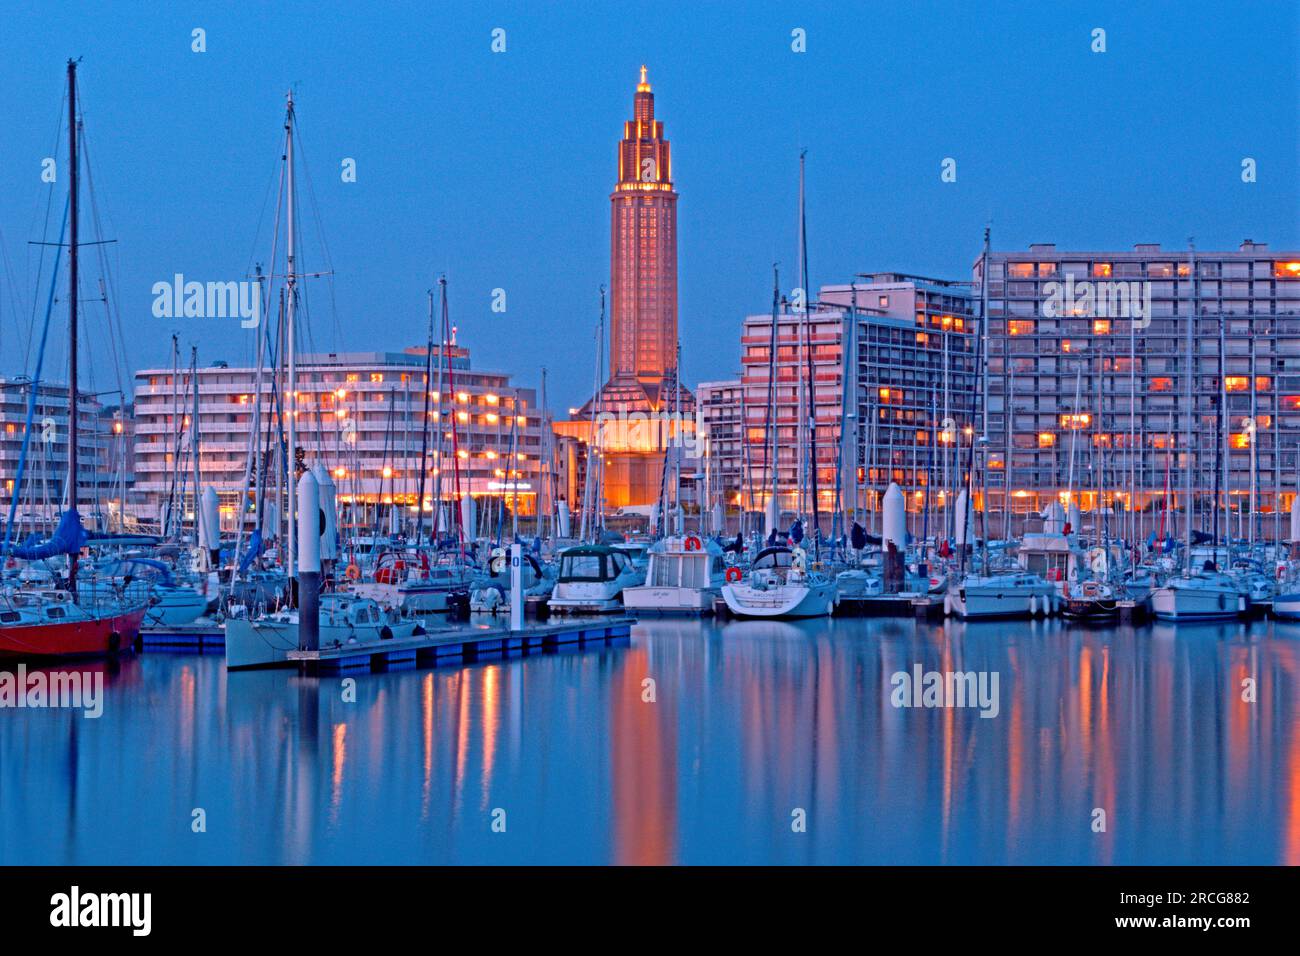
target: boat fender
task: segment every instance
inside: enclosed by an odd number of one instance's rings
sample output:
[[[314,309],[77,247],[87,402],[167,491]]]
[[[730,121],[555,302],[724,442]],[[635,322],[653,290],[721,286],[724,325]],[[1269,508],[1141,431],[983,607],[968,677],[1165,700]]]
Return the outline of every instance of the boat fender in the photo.
[[[109,634],[108,639],[108,649],[111,653],[115,653],[120,649],[121,641],[121,635],[115,631]]]
[[[725,573],[725,579],[730,583],[734,583],[739,582],[742,578],[742,573],[739,567],[733,565],[733,566],[728,567]]]
[[[422,625],[416,624],[412,632],[412,636],[423,636],[427,633],[425,629]]]
[[[1038,612],[1038,600],[1037,595],[1031,595],[1030,606],[1029,608],[1031,616],[1036,616]]]
[[[379,636],[381,640],[390,640],[394,637],[392,630],[388,625],[384,625],[379,632]]]

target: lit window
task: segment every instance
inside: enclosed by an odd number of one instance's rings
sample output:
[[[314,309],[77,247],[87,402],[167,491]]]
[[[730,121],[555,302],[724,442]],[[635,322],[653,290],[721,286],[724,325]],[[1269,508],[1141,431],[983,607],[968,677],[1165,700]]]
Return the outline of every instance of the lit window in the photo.
[[[1276,278],[1289,278],[1293,279],[1300,278],[1300,261],[1275,261],[1273,265],[1273,276]]]
[[[1092,269],[1092,276],[1097,277],[1106,278],[1112,276],[1112,267],[1111,263],[1105,262],[1098,262],[1093,264]]]
[[[1047,432],[1043,432],[1038,434],[1038,446],[1041,448],[1050,448],[1055,446],[1056,437],[1053,433]]]
[[[1109,320],[1105,319],[1098,319],[1093,321],[1093,335],[1105,335],[1110,334],[1111,328],[1111,324]]]
[[[1239,376],[1227,376],[1224,381],[1224,389],[1229,392],[1244,391],[1248,388],[1249,380],[1247,377]]]

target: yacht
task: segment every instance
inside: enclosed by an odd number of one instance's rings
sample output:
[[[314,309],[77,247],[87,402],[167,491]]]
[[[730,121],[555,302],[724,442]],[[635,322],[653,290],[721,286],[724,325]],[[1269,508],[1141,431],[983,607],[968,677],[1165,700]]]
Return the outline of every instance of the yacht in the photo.
[[[362,645],[425,634],[424,630],[417,620],[400,614],[394,608],[382,606],[375,601],[345,592],[337,592],[320,596],[319,621],[319,645],[322,649],[354,645]],[[285,609],[261,618],[231,618],[225,623],[226,663],[228,669],[278,665],[287,662],[287,653],[299,647],[299,613],[297,609]]]
[[[1204,569],[1195,573],[1170,578],[1165,585],[1152,591],[1152,612],[1157,619],[1168,621],[1187,621],[1237,618],[1248,610],[1248,597],[1228,575],[1212,569]]]
[[[624,589],[623,601],[626,608],[642,612],[706,614],[712,613],[714,602],[720,595],[727,569],[722,550],[715,542],[690,535],[666,539],[651,546],[647,576],[644,584]]]
[[[1049,616],[1055,613],[1059,605],[1059,598],[1055,584],[1033,573],[1011,571],[986,574],[970,574],[951,587],[945,599],[945,610],[964,619],[979,618],[1001,618]]]
[[[833,612],[838,596],[836,581],[816,571],[808,572],[806,555],[802,548],[777,546],[762,549],[752,563],[748,576],[723,584],[722,594],[732,614],[742,617],[771,618],[793,618],[827,616]]]
[[[636,567],[631,556],[624,549],[605,545],[580,545],[561,552],[559,572],[548,605],[551,611],[563,613],[606,613],[622,609],[624,589],[644,584],[645,572]]]

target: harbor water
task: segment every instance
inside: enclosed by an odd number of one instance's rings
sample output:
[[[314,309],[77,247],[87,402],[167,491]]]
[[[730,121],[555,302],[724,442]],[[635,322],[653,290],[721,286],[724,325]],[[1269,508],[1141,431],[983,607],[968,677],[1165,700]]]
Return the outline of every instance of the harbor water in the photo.
[[[67,709],[0,709],[0,864],[1300,864],[1300,626],[1269,622],[1089,629],[1060,622],[919,622],[897,619],[823,619],[800,622],[642,621],[625,644],[440,668],[309,678],[290,671],[226,672],[222,655],[150,652],[82,670],[105,675],[102,717]],[[901,677],[968,672],[992,696],[958,706],[925,706],[921,691],[900,701]]]

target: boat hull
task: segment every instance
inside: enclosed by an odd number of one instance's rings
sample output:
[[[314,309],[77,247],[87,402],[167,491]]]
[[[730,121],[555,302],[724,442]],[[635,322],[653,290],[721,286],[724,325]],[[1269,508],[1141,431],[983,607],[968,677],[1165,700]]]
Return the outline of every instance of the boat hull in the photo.
[[[1284,620],[1300,620],[1300,593],[1277,594],[1272,602],[1271,613],[1276,618]]]
[[[147,609],[140,607],[116,614],[92,619],[15,625],[0,627],[0,659],[79,658],[105,656],[132,649]]]
[[[699,615],[712,613],[715,600],[720,596],[720,589],[665,586],[643,586],[627,588],[623,593],[623,602],[626,609],[640,613],[684,614]]]
[[[722,586],[722,595],[733,616],[749,618],[778,618],[783,619],[820,617],[830,615],[834,608],[837,593],[834,581],[797,586],[789,585],[759,589],[743,583]]]
[[[1234,619],[1247,611],[1245,595],[1217,588],[1173,587],[1163,587],[1152,592],[1152,614],[1156,619],[1164,621],[1190,621]]]

